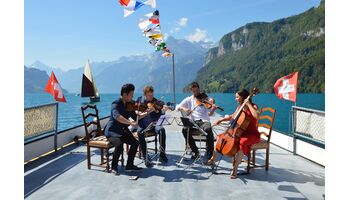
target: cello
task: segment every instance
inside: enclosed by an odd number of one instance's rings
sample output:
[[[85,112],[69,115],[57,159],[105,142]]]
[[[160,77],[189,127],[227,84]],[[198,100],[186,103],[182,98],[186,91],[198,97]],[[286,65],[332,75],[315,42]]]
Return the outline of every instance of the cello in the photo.
[[[225,133],[218,135],[217,141],[215,147],[217,152],[218,152],[229,157],[233,157],[239,150],[240,139],[242,134],[243,134],[249,125],[250,121],[246,114],[243,110],[246,104],[246,102],[244,102],[238,111],[236,115],[232,121],[231,120],[230,125],[228,128],[225,132]],[[248,99],[254,96],[258,93],[258,89],[254,88],[252,92],[246,99]]]

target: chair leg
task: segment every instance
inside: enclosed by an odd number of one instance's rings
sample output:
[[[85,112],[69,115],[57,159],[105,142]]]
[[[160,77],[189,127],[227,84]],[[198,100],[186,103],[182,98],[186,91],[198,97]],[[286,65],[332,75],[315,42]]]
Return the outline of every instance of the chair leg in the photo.
[[[124,168],[124,149],[121,154],[121,163]],[[128,148],[128,144],[126,148],[127,150]],[[122,145],[124,145],[123,143]]]
[[[87,166],[90,171],[91,167],[91,158],[90,155],[91,157],[90,152],[90,146],[87,145]]]
[[[155,138],[155,154],[157,154],[158,150],[157,145],[158,141],[158,137],[156,133]]]
[[[100,148],[100,153],[101,165],[103,164],[104,158],[103,160],[104,153],[104,149],[102,148]]]
[[[250,167],[251,157],[251,151],[250,151],[248,156],[247,167],[247,173],[251,172],[250,171]]]
[[[107,147],[106,152],[106,167],[107,173],[110,173],[109,157],[109,150]]]
[[[253,158],[252,159],[253,167],[256,167],[256,150],[253,150],[253,155],[252,156]]]
[[[269,165],[269,146],[266,150],[266,157],[265,170],[268,171]]]

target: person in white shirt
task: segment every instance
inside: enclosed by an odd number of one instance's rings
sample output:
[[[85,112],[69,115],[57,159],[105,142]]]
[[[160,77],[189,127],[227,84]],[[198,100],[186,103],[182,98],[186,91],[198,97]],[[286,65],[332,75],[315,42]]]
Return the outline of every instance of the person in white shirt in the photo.
[[[206,155],[208,159],[212,156],[214,148],[214,139],[210,121],[210,117],[215,111],[217,107],[213,103],[210,109],[202,104],[198,103],[199,101],[198,97],[202,95],[198,82],[191,82],[190,89],[193,95],[186,98],[178,105],[176,109],[184,112],[202,129],[207,133],[206,140]],[[197,158],[199,155],[199,151],[191,134],[195,129],[190,128],[189,140],[188,143],[194,155],[192,158]],[[187,145],[187,128],[183,127],[185,128],[181,129]]]

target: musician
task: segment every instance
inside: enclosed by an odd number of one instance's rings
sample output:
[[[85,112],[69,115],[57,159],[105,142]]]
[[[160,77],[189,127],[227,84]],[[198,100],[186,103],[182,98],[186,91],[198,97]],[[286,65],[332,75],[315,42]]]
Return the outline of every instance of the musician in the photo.
[[[120,155],[123,151],[123,143],[126,143],[130,145],[128,156],[127,164],[125,167],[125,171],[139,170],[143,169],[134,165],[134,160],[137,149],[139,144],[137,140],[133,136],[133,135],[128,128],[130,125],[136,128],[138,127],[137,121],[137,115],[135,111],[128,111],[126,106],[127,102],[131,102],[133,98],[135,88],[133,84],[128,83],[122,86],[120,94],[122,94],[120,98],[112,103],[111,115],[104,129],[104,133],[110,143],[117,146],[114,152],[112,160],[112,169],[118,176],[118,162]],[[146,116],[146,113],[139,116],[140,119]],[[129,118],[131,117],[134,121],[130,121]]]
[[[242,89],[235,94],[235,98],[238,103],[238,106],[236,110],[233,114],[219,120],[213,123],[213,126],[217,125],[224,121],[229,121],[233,120],[243,103],[246,102],[246,104],[243,110],[247,115],[250,121],[249,125],[245,132],[241,136],[239,147],[239,150],[235,156],[235,158],[233,161],[233,169],[230,176],[233,179],[237,178],[237,171],[238,167],[241,162],[244,155],[248,156],[250,152],[251,145],[260,142],[260,134],[257,128],[257,120],[259,117],[260,113],[257,105],[252,102],[251,98],[247,99],[249,95],[249,91]],[[215,161],[217,157],[218,153],[215,148],[213,155],[210,160],[208,160],[207,164],[212,165]]]
[[[214,146],[214,139],[209,116],[213,115],[217,107],[214,105],[209,109],[202,105],[198,104],[198,100],[196,97],[200,95],[201,93],[199,85],[197,82],[191,82],[190,88],[192,95],[186,98],[177,106],[177,110],[181,110],[187,113],[188,116],[202,129],[207,133],[206,140],[206,152],[207,158],[212,157]],[[199,155],[199,151],[191,134],[195,129],[190,129],[189,139],[188,143],[194,155],[192,158],[197,158]],[[185,128],[181,129],[187,145],[187,128],[183,127]]]
[[[162,106],[161,110],[157,110],[154,105],[154,104],[158,105],[156,103],[160,101],[154,97],[154,90],[152,86],[145,86],[143,90],[144,95],[145,99],[144,98],[143,104],[145,104],[149,106],[151,106],[148,110],[148,115],[139,121],[139,127],[137,130],[138,135],[138,139],[140,146],[143,158],[145,159],[145,163],[146,167],[150,167],[151,163],[148,155],[147,154],[147,145],[144,134],[141,132],[146,128],[153,122],[157,122],[161,115],[163,115],[168,109],[167,105]],[[166,137],[165,130],[163,126],[158,126],[158,125],[149,131],[153,131],[157,134],[158,134],[160,146],[160,160],[163,162],[167,162],[168,160],[165,153],[166,143]]]

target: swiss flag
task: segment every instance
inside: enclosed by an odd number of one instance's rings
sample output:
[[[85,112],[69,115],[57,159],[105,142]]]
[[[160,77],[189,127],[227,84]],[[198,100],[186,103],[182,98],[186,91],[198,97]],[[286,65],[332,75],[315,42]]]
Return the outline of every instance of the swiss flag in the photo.
[[[295,102],[296,102],[297,87],[298,81],[298,72],[293,72],[295,73],[290,74],[279,79],[278,79],[274,85],[274,91],[277,96],[281,99],[289,100]]]
[[[50,78],[45,88],[45,91],[53,95],[55,100],[61,102],[66,102],[66,100],[64,96],[63,92],[53,72],[52,72],[50,76]]]

